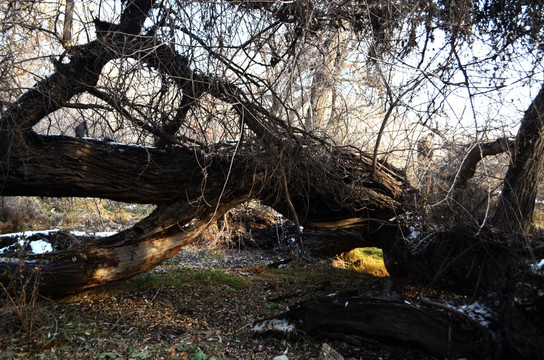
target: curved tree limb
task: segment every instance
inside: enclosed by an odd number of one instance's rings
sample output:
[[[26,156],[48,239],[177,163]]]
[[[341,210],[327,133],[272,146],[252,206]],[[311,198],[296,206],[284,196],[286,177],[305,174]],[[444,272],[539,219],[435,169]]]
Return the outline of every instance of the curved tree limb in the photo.
[[[454,187],[464,187],[470,179],[475,175],[477,163],[485,157],[499,154],[511,150],[513,146],[514,141],[505,137],[503,137],[495,140],[496,141],[481,144],[479,143],[474,145],[465,157],[455,177]]]

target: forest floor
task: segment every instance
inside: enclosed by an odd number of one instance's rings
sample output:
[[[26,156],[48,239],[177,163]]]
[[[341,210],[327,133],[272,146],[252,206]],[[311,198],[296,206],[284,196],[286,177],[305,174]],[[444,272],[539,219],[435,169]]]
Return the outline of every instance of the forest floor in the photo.
[[[422,291],[427,299],[457,309],[469,308],[481,315],[489,311],[489,303],[444,291],[425,288],[405,279],[389,278],[379,251],[375,249],[358,249],[335,259],[297,258],[293,253],[292,229],[282,223],[281,227],[269,226],[279,221],[276,215],[255,216],[253,205],[244,210],[231,212],[228,226],[213,225],[203,237],[203,244],[182,248],[179,254],[147,273],[61,299],[54,300],[36,296],[30,286],[27,293],[8,296],[0,288],[0,359],[176,359],[193,360],[248,359],[271,360],[284,354],[283,359],[320,359],[321,348],[326,343],[347,359],[407,359],[434,359],[417,349],[385,345],[370,339],[358,348],[336,339],[315,339],[299,332],[295,335],[259,333],[252,330],[256,322],[281,314],[297,303],[335,293],[365,297],[395,296],[398,300],[418,304]],[[0,221],[0,233],[48,228],[77,229],[85,233],[121,230],[148,214],[153,208],[99,200],[40,198],[4,198]],[[35,251],[34,246],[43,247],[42,252],[76,245],[62,242],[75,236],[60,236],[50,245],[40,240],[33,242],[26,232],[27,245],[17,250],[14,239],[0,238],[1,256],[14,256],[17,251]],[[292,257],[293,261],[278,266],[280,260]],[[274,248],[270,249],[270,238],[275,240]]]
[[[276,267],[266,266],[289,255],[286,251],[250,249],[245,250],[227,249],[219,250],[186,247],[176,256],[149,273],[55,301],[41,298],[32,303],[20,298],[10,298],[14,302],[6,305],[1,313],[0,334],[0,359],[22,358],[41,359],[258,359],[268,360],[283,354],[289,359],[319,359],[320,348],[326,342],[347,359],[433,359],[419,350],[383,345],[371,340],[363,347],[355,347],[333,339],[314,339],[300,334],[295,337],[275,336],[255,333],[252,329],[256,321],[272,317],[286,311],[288,307],[305,300],[339,292],[379,298],[390,281],[388,277],[370,275],[360,271],[334,267],[331,260],[310,259],[298,260]],[[415,301],[421,290],[412,284],[395,282],[392,289],[405,301]],[[452,301],[452,295],[429,291],[428,296],[438,300],[442,298]],[[469,299],[457,297],[458,303],[466,303]]]

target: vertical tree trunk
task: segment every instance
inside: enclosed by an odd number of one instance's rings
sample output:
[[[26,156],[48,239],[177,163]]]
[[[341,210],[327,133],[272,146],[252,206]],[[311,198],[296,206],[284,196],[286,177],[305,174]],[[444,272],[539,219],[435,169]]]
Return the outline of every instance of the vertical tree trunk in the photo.
[[[72,45],[72,39],[71,35],[72,31],[73,16],[74,8],[74,0],[66,0],[65,11],[65,17],[64,21],[63,36],[64,46],[68,47]]]
[[[493,221],[498,226],[507,231],[523,234],[527,233],[532,225],[534,206],[539,183],[544,164],[544,85],[524,115],[522,122],[514,143],[514,148],[510,165],[505,177],[503,189]]]
[[[335,91],[334,84],[334,79],[337,79],[344,66],[346,45],[347,31],[340,31],[334,42],[332,38],[324,39],[322,51],[318,57],[321,61],[315,64],[316,68],[313,76],[310,94],[310,102],[307,113],[305,124],[305,130],[310,132],[323,127],[329,122],[334,115],[334,96]]]

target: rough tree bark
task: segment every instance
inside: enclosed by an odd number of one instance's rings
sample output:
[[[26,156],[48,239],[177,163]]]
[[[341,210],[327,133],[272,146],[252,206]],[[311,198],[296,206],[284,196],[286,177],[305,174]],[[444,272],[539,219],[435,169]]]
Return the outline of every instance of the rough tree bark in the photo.
[[[67,49],[67,59],[55,63],[56,71],[20,96],[4,110],[0,119],[1,195],[76,196],[100,197],[129,202],[159,204],[156,213],[130,230],[100,242],[99,246],[115,249],[108,256],[119,259],[128,242],[137,247],[159,248],[171,256],[180,245],[188,243],[208,222],[231,206],[250,198],[260,199],[290,218],[298,218],[308,231],[310,242],[323,253],[335,253],[362,246],[376,246],[384,249],[388,258],[407,249],[398,246],[399,215],[411,209],[406,196],[410,189],[402,173],[363,153],[356,154],[309,137],[294,135],[295,129],[250,100],[233,84],[190,70],[187,59],[166,44],[156,43],[153,32],[141,34],[143,24],[155,0],[135,0],[126,4],[118,24],[107,29],[98,29],[97,40]],[[175,132],[190,109],[205,93],[232,105],[243,123],[259,138],[261,145],[245,149],[243,143],[224,154],[213,153],[208,147],[173,146],[163,149],[139,148],[91,140],[37,135],[31,130],[40,120],[64,106],[73,96],[85,92],[98,97],[138,127],[155,136],[164,144],[180,144]],[[114,96],[95,88],[103,68],[110,60],[128,56],[171,78],[183,96],[176,118],[161,129],[131,115]],[[83,265],[61,254],[51,254],[40,257],[44,288],[51,282],[63,278],[63,274],[81,272],[88,274],[66,282],[64,292],[75,291],[132,275],[145,270],[167,257],[138,255],[119,266],[119,271],[111,269],[99,276],[91,272],[92,264]],[[107,256],[100,258],[98,248],[89,245],[74,258],[92,258],[96,264],[108,264]],[[538,109],[527,113],[525,122],[535,126]],[[403,256],[393,256],[392,264],[406,264]],[[195,230],[189,236],[183,233],[185,227],[195,225]],[[281,183],[290,187],[283,192],[277,174],[283,174]],[[5,261],[5,269],[13,269],[11,262]],[[61,285],[49,287],[61,293]],[[65,265],[60,269],[54,261],[58,260]],[[435,257],[437,265],[446,259]],[[535,103],[542,102],[540,94]],[[161,236],[172,240],[161,240]]]
[[[494,216],[494,223],[505,231],[522,234],[527,234],[533,223],[533,214],[537,191],[544,165],[544,84],[541,89],[524,115],[521,125],[515,140],[511,163],[505,177],[503,189],[499,201],[499,205]]]
[[[132,276],[145,271],[176,254],[180,247],[188,244],[216,218],[232,207],[251,198],[259,198],[288,215],[291,208],[285,199],[277,196],[275,182],[265,183],[267,170],[255,162],[252,156],[254,149],[241,150],[235,155],[205,153],[198,148],[173,147],[167,150],[129,146],[100,141],[58,136],[41,136],[33,134],[26,143],[26,152],[17,157],[11,156],[1,180],[4,185],[2,195],[68,196],[93,196],[129,202],[159,204],[155,212],[129,230],[74,250],[31,257],[26,263],[27,271],[39,270],[41,274],[41,289],[52,295],[60,295]],[[357,194],[364,195],[355,208],[353,203],[343,204],[336,195],[313,183],[303,184],[290,182],[292,201],[297,207],[306,209],[301,215],[302,223],[328,239],[340,229],[347,229],[348,247],[352,248],[366,244],[384,246],[392,239],[383,235],[396,229],[396,225],[386,223],[402,203],[403,184],[391,168],[383,167],[383,182],[366,182]],[[356,156],[349,153],[339,153],[337,158],[344,160],[344,171],[368,171],[371,165],[370,157]],[[9,281],[20,268],[10,259],[2,259],[3,281]],[[345,188],[353,192],[353,184],[347,183]],[[369,212],[375,214],[373,218],[368,217]]]

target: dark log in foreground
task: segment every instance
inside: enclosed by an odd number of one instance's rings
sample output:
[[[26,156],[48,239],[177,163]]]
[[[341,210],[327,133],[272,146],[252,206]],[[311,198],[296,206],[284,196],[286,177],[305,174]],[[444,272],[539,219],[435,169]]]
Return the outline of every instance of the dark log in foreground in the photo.
[[[452,358],[466,357],[473,358],[484,358],[491,354],[492,348],[490,333],[487,329],[467,316],[454,310],[428,303],[414,304],[401,303],[382,299],[368,298],[345,298],[326,297],[307,301],[294,306],[290,311],[275,317],[279,319],[284,319],[294,324],[297,329],[313,337],[345,340],[357,346],[362,346],[370,339],[396,346],[408,346],[423,350],[434,356]]]
[[[504,358],[517,359],[542,359],[544,356],[544,325],[544,297],[542,292],[544,288],[544,271],[540,271],[539,275],[533,272],[528,276],[521,277],[513,290],[504,301],[506,309],[503,318],[504,337],[506,341],[505,347],[508,352]]]

